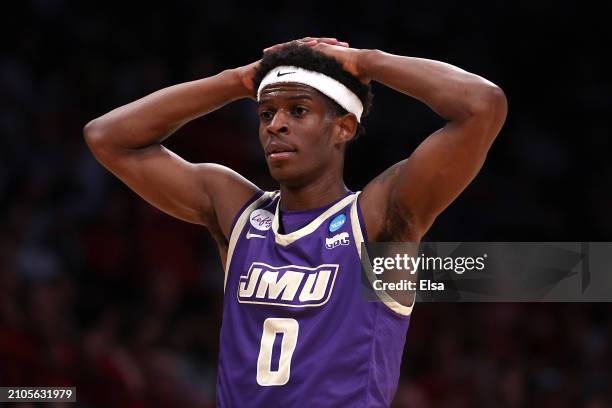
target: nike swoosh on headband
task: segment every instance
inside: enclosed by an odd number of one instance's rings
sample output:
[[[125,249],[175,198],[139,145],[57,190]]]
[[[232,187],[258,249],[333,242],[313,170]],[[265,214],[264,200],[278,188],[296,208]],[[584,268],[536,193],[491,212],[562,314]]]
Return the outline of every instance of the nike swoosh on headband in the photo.
[[[342,107],[356,116],[358,122],[360,122],[363,111],[363,105],[361,101],[354,92],[349,89],[343,84],[337,80],[320,72],[312,71],[296,66],[286,65],[288,66],[278,66],[271,70],[261,81],[257,90],[257,100],[260,101],[262,89],[269,85],[280,83],[297,83],[306,85],[316,89],[336,102]],[[289,78],[282,78],[289,74],[294,74]]]

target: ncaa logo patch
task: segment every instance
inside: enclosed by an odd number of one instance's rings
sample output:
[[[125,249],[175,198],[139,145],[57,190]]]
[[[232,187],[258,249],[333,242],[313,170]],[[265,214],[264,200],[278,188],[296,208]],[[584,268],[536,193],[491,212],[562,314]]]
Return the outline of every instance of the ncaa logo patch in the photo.
[[[250,223],[253,227],[261,231],[266,231],[270,229],[272,224],[273,214],[266,210],[261,209],[257,209],[251,213],[250,218],[249,216]]]
[[[329,230],[330,232],[334,232],[341,228],[344,224],[346,221],[346,217],[344,214],[340,214],[338,215],[332,219],[329,225]]]

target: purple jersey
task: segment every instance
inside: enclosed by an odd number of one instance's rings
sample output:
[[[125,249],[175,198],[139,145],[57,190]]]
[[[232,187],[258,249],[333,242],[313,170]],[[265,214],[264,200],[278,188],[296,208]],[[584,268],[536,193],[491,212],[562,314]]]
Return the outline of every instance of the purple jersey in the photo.
[[[238,215],[231,232],[225,276],[225,293],[217,388],[217,404],[222,407],[386,407],[390,404],[398,382],[402,354],[411,310],[394,302],[371,302],[364,297],[361,279],[360,250],[365,235],[357,202],[358,193],[349,195],[333,205],[298,230],[285,234],[279,232],[279,192],[267,192],[257,196]]]

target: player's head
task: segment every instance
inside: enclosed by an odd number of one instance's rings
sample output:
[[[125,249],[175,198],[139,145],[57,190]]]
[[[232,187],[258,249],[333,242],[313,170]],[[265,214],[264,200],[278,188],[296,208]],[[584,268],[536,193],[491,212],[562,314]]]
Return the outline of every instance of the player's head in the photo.
[[[331,57],[315,51],[308,46],[291,43],[277,51],[265,54],[254,77],[254,85],[258,92],[258,112],[260,120],[259,135],[271,174],[277,181],[290,187],[304,186],[330,172],[341,175],[345,145],[366,131],[360,121],[370,112],[372,97],[371,88],[343,70],[341,64]]]

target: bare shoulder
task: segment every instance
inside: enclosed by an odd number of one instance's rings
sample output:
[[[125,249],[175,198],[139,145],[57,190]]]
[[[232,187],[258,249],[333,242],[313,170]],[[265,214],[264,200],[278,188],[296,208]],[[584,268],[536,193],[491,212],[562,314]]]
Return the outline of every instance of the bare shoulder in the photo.
[[[260,189],[254,184],[237,172],[225,166],[212,163],[201,163],[196,165],[198,177],[201,181],[203,190],[207,192],[209,203],[207,207],[207,213],[203,215],[205,224],[218,242],[222,238],[229,241],[230,229],[234,218],[245,203],[257,193]]]

